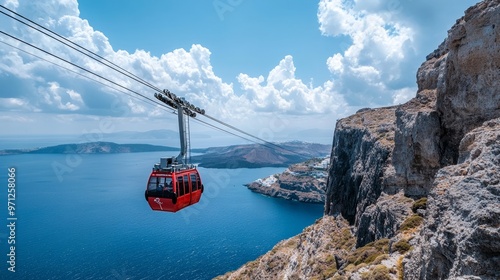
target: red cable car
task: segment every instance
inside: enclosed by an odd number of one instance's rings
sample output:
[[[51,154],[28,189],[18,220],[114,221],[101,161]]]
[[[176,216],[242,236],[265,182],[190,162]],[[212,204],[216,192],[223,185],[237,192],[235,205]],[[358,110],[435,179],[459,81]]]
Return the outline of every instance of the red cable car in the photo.
[[[199,202],[204,187],[197,169],[193,166],[185,166],[174,163],[174,158],[162,158],[160,164],[156,164],[149,178],[145,196],[148,203],[152,210],[174,212],[176,212],[186,207]]]
[[[160,94],[155,94],[156,98],[177,110],[180,140],[180,153],[177,157],[165,158],[160,158],[160,163],[155,164],[147,184],[145,192],[145,197],[152,210],[174,212],[199,202],[204,188],[198,171],[194,165],[187,164],[188,160],[187,156],[189,141],[189,121],[185,121],[185,114],[189,117],[195,117],[196,113],[191,110],[204,114],[204,110],[195,107],[188,103],[183,99],[176,96],[167,90],[163,90],[164,95]]]

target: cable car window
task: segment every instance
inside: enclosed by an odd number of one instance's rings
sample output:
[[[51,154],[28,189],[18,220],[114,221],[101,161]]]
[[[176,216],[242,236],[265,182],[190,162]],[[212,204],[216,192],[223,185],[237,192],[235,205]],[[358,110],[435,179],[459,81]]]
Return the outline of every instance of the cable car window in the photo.
[[[178,195],[180,196],[184,195],[184,187],[183,180],[182,176],[178,176],[177,179],[177,189],[179,193]]]
[[[154,177],[150,177],[149,183],[148,186],[148,191],[156,191],[158,184],[157,177],[152,176]]]
[[[198,183],[197,176],[198,178],[197,174],[193,173],[189,175],[191,176],[190,177],[192,185],[192,191],[196,191],[198,188]]]
[[[187,175],[184,175],[184,180],[185,192],[186,194],[190,192],[190,189],[188,177]]]
[[[167,177],[166,176],[164,186],[164,190],[171,192],[173,192],[173,188],[172,179],[173,178]]]

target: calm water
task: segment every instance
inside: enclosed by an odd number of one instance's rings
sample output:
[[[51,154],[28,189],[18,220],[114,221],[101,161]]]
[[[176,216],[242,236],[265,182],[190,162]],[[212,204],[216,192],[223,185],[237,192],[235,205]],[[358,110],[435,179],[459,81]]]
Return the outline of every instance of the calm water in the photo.
[[[305,204],[266,197],[250,192],[243,184],[274,173],[281,172],[284,168],[272,168],[225,170],[199,168],[205,187],[205,192],[199,204],[175,213],[152,212],[144,199],[145,184],[153,163],[157,162],[164,153],[139,153],[133,154],[99,155],[32,155],[0,156],[0,279],[208,279],[234,269],[270,250],[278,241],[296,235],[322,215],[323,205]],[[7,167],[16,167],[16,218],[16,274],[7,271],[8,238],[7,217]]]

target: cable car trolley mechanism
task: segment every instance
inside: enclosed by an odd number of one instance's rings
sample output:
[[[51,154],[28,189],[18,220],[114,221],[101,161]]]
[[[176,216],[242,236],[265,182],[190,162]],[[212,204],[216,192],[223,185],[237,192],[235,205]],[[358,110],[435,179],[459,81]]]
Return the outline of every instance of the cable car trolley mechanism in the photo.
[[[176,212],[186,207],[199,202],[204,189],[201,178],[198,171],[194,165],[188,163],[188,151],[190,143],[189,130],[189,122],[185,120],[190,117],[196,117],[196,113],[205,114],[205,111],[189,103],[167,90],[163,90],[163,93],[155,93],[156,98],[171,107],[177,110],[179,128],[180,144],[180,152],[177,157],[161,158],[159,163],[155,164],[149,178],[145,192],[145,197],[152,210],[172,212]]]

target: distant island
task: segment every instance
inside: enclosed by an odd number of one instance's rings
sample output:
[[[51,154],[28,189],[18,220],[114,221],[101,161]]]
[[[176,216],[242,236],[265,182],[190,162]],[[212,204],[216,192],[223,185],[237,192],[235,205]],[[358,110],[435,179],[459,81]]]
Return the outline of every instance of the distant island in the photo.
[[[0,150],[0,155],[27,154],[104,154],[127,153],[147,152],[166,151],[177,151],[180,149],[172,147],[144,144],[119,144],[111,142],[87,142],[89,143],[71,144],[65,144],[46,147],[27,149],[16,149]]]
[[[324,158],[315,158],[296,164],[289,166],[286,170],[279,174],[274,174],[266,178],[260,179],[245,185],[251,190],[268,196],[310,203],[325,203],[325,193],[328,174],[327,170],[330,158],[325,156]]]
[[[222,168],[226,169],[239,168],[279,167],[287,167],[292,164],[298,163],[313,158],[324,157],[330,154],[331,150],[331,145],[318,144],[299,141],[292,141],[276,144],[280,147],[275,147],[267,145],[254,144],[250,145],[239,145],[224,147],[219,147],[209,148],[205,150],[203,155],[193,156],[191,161],[200,163],[199,166],[210,168]]]
[[[321,157],[327,155],[331,149],[330,145],[319,144],[296,141],[280,143],[275,146],[254,144],[250,145],[238,145],[223,147],[213,147],[202,149],[193,149],[190,151],[201,155],[192,156],[191,161],[201,167],[212,168],[223,168],[227,169],[240,168],[283,167],[315,157]],[[87,142],[89,143],[65,144],[39,148],[23,149],[12,149],[0,150],[0,155],[33,154],[108,154],[125,153],[158,152],[162,151],[169,152],[173,152],[164,156],[175,156],[179,149],[175,147],[164,146],[145,144],[119,144],[111,142]]]

